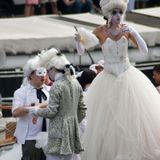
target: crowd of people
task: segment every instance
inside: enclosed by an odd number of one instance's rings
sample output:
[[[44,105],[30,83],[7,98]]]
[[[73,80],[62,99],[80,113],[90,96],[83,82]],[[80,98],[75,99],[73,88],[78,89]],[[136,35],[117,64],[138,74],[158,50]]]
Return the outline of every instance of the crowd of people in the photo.
[[[127,8],[128,0],[100,0],[100,7],[105,20],[105,24],[97,27],[91,32],[84,28],[78,28],[75,38],[78,55],[84,56],[85,50],[100,45],[105,59],[99,61],[83,71],[76,73],[74,67],[64,54],[54,48],[42,52],[27,61],[23,69],[25,77],[23,82],[19,89],[14,92],[12,108],[12,115],[18,119],[16,129],[14,135],[21,146],[22,159],[25,160],[83,160],[160,160],[160,102],[159,87],[156,88],[146,76],[140,71],[130,64],[128,53],[128,45],[129,43],[138,48],[141,54],[149,54],[147,46],[140,34],[131,26],[124,24],[124,18]],[[153,70],[153,78],[159,86],[160,66],[155,66]]]
[[[49,3],[51,7],[51,13],[54,14],[71,14],[78,13],[91,12],[93,4],[92,0],[26,0],[25,3],[24,17],[25,16],[30,16],[34,15],[34,10],[35,6],[39,5],[40,7],[40,13],[42,14],[46,14],[47,12],[47,4]]]
[[[99,4],[99,0],[26,0],[25,3],[25,10],[24,14],[25,16],[29,16],[34,15],[34,7],[38,5],[40,6],[40,13],[42,14],[46,14],[47,12],[47,4],[49,4],[51,9],[51,13],[54,14],[66,14],[79,13],[90,12],[97,13],[101,13],[101,8]],[[135,9],[151,7],[159,6],[160,4],[160,3],[155,0],[130,0],[128,4],[128,10],[130,11]]]
[[[16,1],[12,0],[1,0],[0,3],[0,17],[13,17],[19,15],[17,16],[24,14],[24,16],[29,16],[43,14],[61,14],[79,13],[84,12],[101,13],[100,5],[99,4],[99,0],[24,0],[25,3],[18,1],[21,2],[17,4]],[[128,4],[128,10],[140,9],[142,8],[155,7],[160,6],[160,1],[154,0],[130,0]]]

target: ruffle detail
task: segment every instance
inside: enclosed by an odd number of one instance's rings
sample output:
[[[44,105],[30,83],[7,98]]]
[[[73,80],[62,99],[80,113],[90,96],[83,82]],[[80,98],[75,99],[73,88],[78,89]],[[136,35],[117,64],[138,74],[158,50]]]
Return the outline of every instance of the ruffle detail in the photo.
[[[48,142],[47,151],[45,152],[53,154],[67,155],[75,153],[79,153],[84,150],[82,147],[81,141],[80,138],[80,131],[78,121],[79,120],[74,117],[70,117],[66,119],[63,119],[61,134],[61,138],[60,136],[56,138],[55,136],[51,137],[49,137]]]

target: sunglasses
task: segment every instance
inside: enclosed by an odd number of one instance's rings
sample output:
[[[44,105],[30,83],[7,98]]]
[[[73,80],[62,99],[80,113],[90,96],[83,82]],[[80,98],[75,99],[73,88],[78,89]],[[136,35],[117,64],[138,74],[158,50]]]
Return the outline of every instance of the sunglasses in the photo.
[[[123,13],[123,11],[122,10],[116,11],[118,10],[113,10],[112,13],[112,15],[120,14],[121,16]]]

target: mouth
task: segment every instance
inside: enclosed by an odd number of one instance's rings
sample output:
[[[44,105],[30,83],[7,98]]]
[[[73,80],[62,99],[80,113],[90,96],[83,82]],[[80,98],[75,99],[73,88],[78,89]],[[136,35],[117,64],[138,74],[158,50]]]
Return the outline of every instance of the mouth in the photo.
[[[46,79],[41,79],[41,82],[44,82],[45,80]]]
[[[120,21],[120,18],[117,18],[117,21]]]

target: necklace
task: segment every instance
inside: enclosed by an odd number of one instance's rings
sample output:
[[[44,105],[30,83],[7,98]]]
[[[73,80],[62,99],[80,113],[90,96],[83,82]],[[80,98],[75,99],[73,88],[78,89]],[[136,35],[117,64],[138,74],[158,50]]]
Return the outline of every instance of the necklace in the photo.
[[[109,29],[109,33],[113,36],[116,36],[122,33],[122,30],[118,29]]]
[[[118,40],[120,36],[121,38],[122,34],[122,30],[118,29],[119,30],[113,29],[109,29],[108,34],[109,32],[109,34],[112,38],[113,39],[117,40],[117,38]]]

